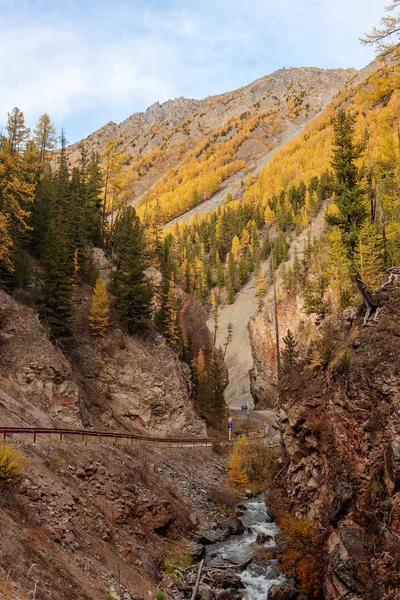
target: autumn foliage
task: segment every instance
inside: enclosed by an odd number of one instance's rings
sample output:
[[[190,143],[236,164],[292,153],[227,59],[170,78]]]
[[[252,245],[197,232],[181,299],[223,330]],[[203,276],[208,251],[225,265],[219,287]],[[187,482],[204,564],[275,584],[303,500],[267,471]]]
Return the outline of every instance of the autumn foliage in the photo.
[[[285,550],[280,554],[279,559],[286,574],[295,578],[300,582],[303,591],[309,600],[322,598],[322,588],[324,572],[324,566],[322,558],[323,554],[323,535],[318,529],[317,522],[311,521],[301,520],[291,516],[286,516],[278,520],[285,543]]]
[[[109,323],[109,318],[110,304],[109,295],[106,289],[102,278],[99,276],[96,282],[93,293],[89,319],[89,325],[92,331],[95,336],[104,337],[107,331]]]
[[[0,484],[9,486],[17,483],[20,479],[23,473],[26,462],[26,459],[21,450],[20,450],[10,443],[4,442],[0,442]]]

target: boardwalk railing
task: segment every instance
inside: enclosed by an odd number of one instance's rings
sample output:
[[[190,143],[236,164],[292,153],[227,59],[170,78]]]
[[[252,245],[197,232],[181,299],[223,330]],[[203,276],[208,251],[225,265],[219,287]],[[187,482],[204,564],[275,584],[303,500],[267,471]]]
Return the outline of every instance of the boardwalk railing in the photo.
[[[90,440],[100,443],[110,441],[115,445],[124,444],[141,445],[159,447],[208,447],[214,445],[219,445],[221,446],[229,444],[228,440],[204,438],[160,438],[148,436],[142,436],[131,433],[118,433],[83,430],[48,428],[4,427],[0,427],[0,436],[3,440],[12,439],[16,436],[20,437],[27,436],[32,439],[34,443],[45,437],[49,437],[53,441],[61,442],[66,441],[80,441],[86,443]],[[249,435],[250,438],[256,438],[265,437],[265,432],[263,430]]]

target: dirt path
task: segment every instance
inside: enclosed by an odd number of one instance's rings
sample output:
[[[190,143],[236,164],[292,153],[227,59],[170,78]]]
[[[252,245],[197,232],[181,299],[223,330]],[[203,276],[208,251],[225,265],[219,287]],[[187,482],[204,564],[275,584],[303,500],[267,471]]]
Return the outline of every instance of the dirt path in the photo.
[[[255,294],[255,280],[254,275],[243,289],[236,296],[234,304],[221,307],[219,317],[219,328],[217,338],[217,346],[222,345],[226,336],[227,328],[229,323],[233,323],[233,335],[232,342],[228,347],[225,360],[229,370],[229,383],[225,393],[228,407],[237,407],[246,402],[252,407],[254,403],[250,391],[249,369],[251,369],[253,361],[248,331],[248,324],[251,318],[257,314],[257,300]],[[284,265],[288,266],[292,263],[294,256],[294,249],[297,248],[298,255],[302,253],[307,236],[311,233],[312,237],[321,235],[324,229],[325,223],[323,214],[325,209],[323,207],[307,229],[302,231],[292,243],[289,252],[289,258]],[[273,289],[271,284],[266,290],[266,302],[267,306],[272,300]],[[268,275],[269,265],[267,261],[261,264],[264,275]],[[278,279],[281,272],[282,265],[277,270]],[[208,322],[209,326],[212,331],[212,323]]]

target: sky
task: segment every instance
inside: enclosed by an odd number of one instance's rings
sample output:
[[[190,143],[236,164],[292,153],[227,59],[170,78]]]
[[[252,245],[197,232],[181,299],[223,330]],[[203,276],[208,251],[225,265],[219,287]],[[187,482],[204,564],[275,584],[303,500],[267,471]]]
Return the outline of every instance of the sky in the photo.
[[[8,112],[16,105],[24,112],[28,125],[33,126],[41,114],[48,112],[59,130],[63,127],[70,142],[78,141],[110,121],[119,122],[154,103],[181,96],[199,98],[230,91],[283,67],[361,68],[375,58],[374,49],[360,45],[358,38],[378,24],[388,0],[91,0],[0,0],[0,128],[5,124]]]

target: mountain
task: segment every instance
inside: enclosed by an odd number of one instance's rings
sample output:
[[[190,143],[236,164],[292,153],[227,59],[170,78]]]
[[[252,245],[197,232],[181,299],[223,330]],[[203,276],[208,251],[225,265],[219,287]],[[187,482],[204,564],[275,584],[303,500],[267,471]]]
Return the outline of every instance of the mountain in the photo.
[[[243,174],[252,162],[266,155],[274,148],[301,129],[303,125],[313,119],[342,87],[358,74],[354,69],[289,68],[277,71],[237,90],[201,100],[178,98],[161,104],[157,102],[143,112],[133,114],[120,124],[109,123],[80,142],[70,147],[70,159],[73,164],[79,156],[79,146],[82,142],[88,151],[103,152],[109,139],[113,139],[125,156],[125,176],[129,178],[128,202],[139,202],[139,208],[146,202],[155,203],[155,194],[146,194],[156,183],[160,184],[155,192],[160,196],[172,186],[163,185],[162,178],[173,168],[177,173],[177,180],[172,183],[177,195],[181,193],[181,184],[189,182],[190,188],[195,188],[201,175],[207,176],[219,168],[219,179],[211,189],[205,191],[182,207],[163,206],[165,222],[209,198],[221,189],[223,181],[239,170]],[[201,165],[194,173],[186,173],[183,168],[193,161]],[[209,166],[205,157],[218,153],[218,158]],[[285,131],[290,131],[290,135],[285,137]],[[229,170],[221,168],[229,164]],[[140,198],[145,191],[146,197]]]

